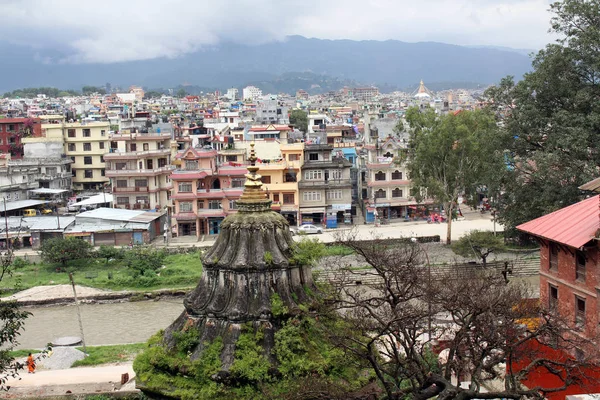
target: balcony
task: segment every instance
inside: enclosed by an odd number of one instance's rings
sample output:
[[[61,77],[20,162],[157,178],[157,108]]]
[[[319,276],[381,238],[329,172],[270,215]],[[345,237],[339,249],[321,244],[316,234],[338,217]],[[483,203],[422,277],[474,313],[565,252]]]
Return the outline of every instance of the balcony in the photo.
[[[176,167],[172,165],[168,165],[166,166],[153,169],[120,169],[120,170],[109,168],[105,170],[106,177],[136,176],[152,176],[166,173],[170,173]]]
[[[125,209],[142,210],[150,209],[150,204],[148,203],[135,203],[131,204],[117,204],[117,208]]]
[[[113,193],[128,193],[126,192],[135,193],[148,192],[149,188],[147,186],[143,187],[112,187]]]
[[[171,154],[170,148],[141,151],[130,151],[126,152],[111,148],[109,153],[104,154],[104,160],[127,159],[134,159],[151,157],[156,156],[166,156]]]
[[[304,160],[303,168],[341,168],[353,166],[351,162],[345,158],[341,157],[335,157],[337,158],[332,158],[328,160]]]
[[[338,188],[351,187],[353,182],[349,179],[330,179],[328,180],[317,181],[307,180],[303,180],[298,182],[298,186],[300,189],[321,188]]]
[[[120,131],[122,132],[109,133],[109,138],[113,140],[159,140],[170,139],[172,134],[171,129],[165,130],[161,129],[161,132],[156,132],[150,128],[147,133]]]

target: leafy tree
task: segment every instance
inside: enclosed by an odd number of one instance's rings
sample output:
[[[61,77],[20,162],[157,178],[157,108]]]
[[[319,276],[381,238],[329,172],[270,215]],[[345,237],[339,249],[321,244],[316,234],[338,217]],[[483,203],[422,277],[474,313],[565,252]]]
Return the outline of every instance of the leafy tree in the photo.
[[[166,254],[163,249],[159,249],[149,246],[136,246],[125,253],[125,262],[127,266],[133,270],[135,274],[148,276],[155,275],[157,270],[162,267]]]
[[[60,263],[62,267],[65,267],[68,262],[73,260],[84,259],[90,257],[93,248],[91,244],[78,237],[68,237],[64,238],[53,238],[45,240],[40,248],[41,252],[41,256],[44,261],[51,263]]]
[[[106,262],[104,263],[106,264],[108,263],[110,259],[121,259],[124,257],[123,250],[115,247],[113,246],[101,245],[96,254],[99,258],[104,258]]]
[[[186,96],[187,95],[187,91],[183,88],[179,88],[176,93],[176,96],[180,98],[182,98]]]
[[[502,155],[497,146],[497,126],[492,114],[482,111],[463,111],[456,114],[437,116],[432,108],[422,111],[416,108],[412,108],[407,111],[406,119],[411,129],[409,147],[408,165],[409,175],[413,184],[413,193],[417,199],[430,198],[444,205],[447,217],[447,244],[451,243],[452,214],[456,207],[459,195],[463,193],[475,193],[478,188],[485,187],[491,172],[502,168]]]
[[[506,283],[502,275],[495,271],[456,266],[447,272],[426,268],[424,249],[418,244],[410,242],[390,244],[381,238],[370,241],[359,240],[355,232],[337,234],[338,242],[354,250],[359,258],[347,266],[335,259],[329,267],[338,274],[325,304],[340,312],[345,322],[327,333],[346,351],[348,362],[361,360],[371,369],[389,400],[433,398],[464,400],[481,398],[542,399],[550,392],[562,390],[571,385],[579,386],[586,381],[585,370],[596,366],[599,352],[593,342],[572,334],[574,321],[571,315],[561,316],[556,312],[542,308],[538,302],[525,301],[531,294],[527,287],[516,282]],[[583,358],[557,357],[555,352],[562,351],[569,355],[577,347],[590,350]],[[437,343],[443,344],[445,357],[436,357],[431,353]],[[534,379],[540,371],[550,371],[554,380]],[[456,381],[469,380],[469,386],[458,387]],[[352,285],[358,278],[363,282],[359,287]],[[550,343],[555,347],[550,351],[543,347]],[[369,268],[356,269],[357,262]],[[499,379],[504,381],[502,385],[495,384]],[[522,384],[528,380],[528,387]]]
[[[509,168],[501,178],[500,183],[503,187],[503,194],[500,200],[499,220],[509,228],[579,201],[582,194],[577,188],[584,183],[598,177],[597,167],[600,163],[600,54],[600,5],[597,1],[579,0],[566,0],[550,5],[554,14],[551,20],[551,30],[560,35],[560,39],[537,53],[532,63],[533,71],[525,75],[523,80],[517,83],[510,77],[505,78],[495,87],[488,90],[486,94],[501,123]]]
[[[96,93],[103,95],[106,94],[106,90],[104,88],[93,86],[83,86],[82,89],[82,93],[85,95],[90,95]]]
[[[305,133],[308,131],[308,116],[306,112],[299,109],[295,109],[291,111],[289,118],[289,122],[301,131]]]
[[[474,230],[463,236],[457,241],[452,244],[452,250],[458,255],[465,257],[470,257],[475,256],[481,260],[484,267],[487,267],[487,258],[490,254],[500,252],[504,250],[505,246],[503,238],[492,233],[494,232]]]
[[[151,90],[144,93],[144,99],[158,98],[162,96],[164,93],[164,92],[153,90]]]
[[[9,378],[17,378],[20,370],[25,366],[21,363],[17,362],[11,355],[12,350],[18,343],[18,337],[23,329],[25,320],[31,313],[21,310],[16,301],[0,300],[0,390],[9,390],[7,383]],[[12,251],[8,251],[0,254],[0,282],[6,277],[11,275],[17,267],[13,260],[14,259]]]
[[[80,94],[76,91],[72,90],[61,90],[56,88],[48,87],[41,87],[39,88],[28,88],[13,90],[15,91],[5,93],[4,97],[14,98],[18,97],[23,98],[34,98],[39,94],[43,94],[49,97],[61,97],[77,95]]]

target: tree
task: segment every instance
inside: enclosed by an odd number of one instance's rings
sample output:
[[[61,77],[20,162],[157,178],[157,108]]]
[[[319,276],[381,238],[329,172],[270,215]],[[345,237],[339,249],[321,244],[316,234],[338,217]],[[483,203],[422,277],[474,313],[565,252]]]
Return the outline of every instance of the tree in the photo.
[[[480,259],[481,259],[483,267],[487,267],[487,258],[490,254],[499,252],[505,249],[504,241],[502,237],[496,236],[493,232],[474,230],[463,236],[459,240],[452,244],[452,250],[458,255],[465,257],[470,257],[475,256]]]
[[[90,95],[96,93],[102,95],[106,94],[106,90],[104,88],[93,86],[83,86],[82,89],[82,93],[85,95]]]
[[[421,112],[417,107],[407,110],[406,119],[411,129],[409,145],[408,168],[413,187],[413,193],[417,199],[430,198],[444,205],[447,217],[447,244],[451,243],[452,214],[455,209],[459,196],[464,193],[472,195],[471,201],[476,201],[474,194],[479,188],[486,187],[491,173],[502,167],[502,158],[501,147],[497,147],[497,126],[492,114],[484,111],[462,111],[457,114],[437,116],[432,108]]]
[[[499,220],[509,228],[579,201],[583,195],[577,187],[598,176],[597,167],[600,163],[600,73],[600,6],[597,1],[579,0],[566,0],[552,4],[551,30],[560,35],[560,39],[537,53],[532,63],[533,71],[525,75],[523,80],[517,83],[510,77],[505,78],[495,87],[488,90],[486,94],[503,127],[502,131],[509,169],[502,175],[499,183],[503,186],[503,194],[500,199]]]
[[[18,343],[18,337],[23,329],[25,320],[32,313],[22,310],[15,301],[0,300],[0,390],[9,390],[7,383],[8,379],[18,377],[19,370],[25,366],[22,363],[16,362],[11,352]],[[8,251],[0,254],[0,282],[6,277],[11,276],[15,269],[14,259],[12,251]]]
[[[290,124],[297,128],[301,131],[305,133],[308,131],[308,117],[306,112],[299,109],[295,109],[291,111],[289,118]]]
[[[51,263],[60,263],[62,267],[65,267],[68,262],[71,261],[90,257],[92,248],[91,244],[78,237],[67,237],[65,238],[53,238],[45,240],[42,244],[41,249],[41,256],[44,261]]]
[[[187,95],[187,91],[183,88],[179,88],[176,93],[176,96],[180,98],[182,98],[186,96]]]
[[[110,259],[122,259],[124,256],[123,250],[112,246],[105,245],[101,245],[96,254],[100,258],[104,258],[107,265]]]
[[[490,270],[456,266],[446,273],[433,266],[425,266],[424,250],[419,244],[408,241],[399,243],[378,239],[367,241],[357,240],[356,232],[338,234],[338,243],[353,249],[358,256],[353,265],[341,265],[339,260],[332,262],[331,270],[338,275],[326,303],[342,315],[346,323],[327,333],[348,353],[348,361],[361,360],[371,369],[384,390],[387,399],[458,399],[463,400],[479,398],[544,398],[546,394],[585,381],[585,368],[597,366],[592,360],[600,354],[592,342],[571,334],[573,322],[541,307],[538,302],[527,301],[530,295],[528,288],[516,282],[506,283],[501,274]],[[556,351],[562,350],[572,354],[573,349],[582,346],[590,351],[580,361],[570,357],[553,357],[552,353],[539,350],[550,340]],[[528,388],[521,384],[545,368],[558,378],[552,384],[539,380]],[[457,381],[470,381],[468,388],[459,388]],[[362,286],[347,285],[360,279]],[[357,270],[356,263],[367,266]]]

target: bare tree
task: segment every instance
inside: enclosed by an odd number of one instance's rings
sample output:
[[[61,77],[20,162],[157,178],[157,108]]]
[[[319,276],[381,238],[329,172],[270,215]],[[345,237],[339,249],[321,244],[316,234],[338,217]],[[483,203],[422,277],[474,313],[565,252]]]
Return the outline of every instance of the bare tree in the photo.
[[[541,308],[537,301],[528,300],[531,296],[529,287],[513,282],[507,284],[500,272],[473,268],[442,271],[428,265],[422,248],[418,243],[383,240],[357,241],[355,232],[338,235],[338,242],[354,250],[358,260],[352,266],[334,262],[329,267],[336,278],[330,294],[334,298],[328,303],[342,315],[345,323],[329,334],[341,346],[372,369],[388,399],[412,398],[425,400],[436,396],[440,399],[543,398],[545,394],[562,390],[571,385],[584,383],[584,370],[595,365],[593,361],[598,355],[591,341],[572,334],[567,322]],[[551,387],[524,387],[529,373],[546,370],[558,377],[558,383]],[[584,359],[563,356],[572,353],[576,348],[588,350]]]

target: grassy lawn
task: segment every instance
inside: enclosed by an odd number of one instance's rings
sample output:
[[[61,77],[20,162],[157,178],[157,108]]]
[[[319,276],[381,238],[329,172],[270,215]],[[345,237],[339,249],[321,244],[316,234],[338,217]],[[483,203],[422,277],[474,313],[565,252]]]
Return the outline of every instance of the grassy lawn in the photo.
[[[105,346],[91,346],[86,347],[88,356],[81,360],[75,362],[72,367],[89,366],[94,366],[111,363],[132,361],[135,357],[135,356],[146,348],[146,343],[136,343],[134,344],[129,344]],[[83,351],[83,347],[77,347],[78,350]]]
[[[19,350],[9,351],[10,356],[11,356],[15,358],[19,358],[28,357],[29,353],[35,354],[40,352],[40,350],[32,349],[23,349]]]
[[[199,251],[194,253],[166,255],[163,264],[164,268],[160,268],[155,272],[140,275],[126,265],[124,260],[112,260],[108,262],[104,259],[95,258],[73,261],[68,264],[64,271],[59,271],[58,266],[42,263],[33,264],[27,263],[22,263],[11,277],[5,277],[2,282],[3,286],[7,288],[16,288],[16,291],[43,285],[66,284],[70,283],[68,273],[73,272],[76,283],[81,285],[103,289],[120,290],[145,290],[163,288],[182,288],[195,286],[201,275],[202,270]]]

